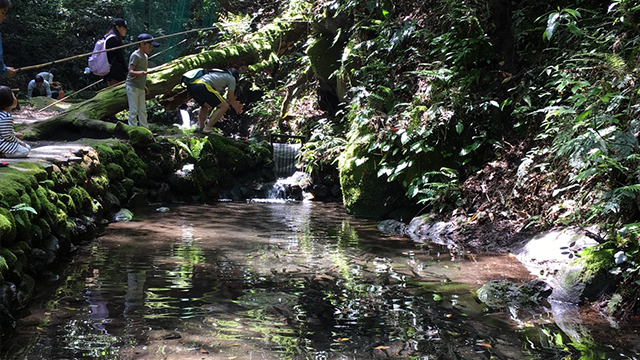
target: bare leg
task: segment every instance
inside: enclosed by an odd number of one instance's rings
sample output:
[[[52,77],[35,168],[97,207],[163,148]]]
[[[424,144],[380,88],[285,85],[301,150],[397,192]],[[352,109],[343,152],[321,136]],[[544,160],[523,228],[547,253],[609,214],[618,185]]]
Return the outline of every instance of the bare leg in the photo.
[[[200,130],[204,129],[205,123],[210,107],[206,104],[205,104],[201,106],[201,107],[198,114],[198,129],[200,129]]]
[[[211,130],[212,126],[219,121],[229,108],[229,104],[226,102],[219,104],[215,111],[213,113],[205,130]]]

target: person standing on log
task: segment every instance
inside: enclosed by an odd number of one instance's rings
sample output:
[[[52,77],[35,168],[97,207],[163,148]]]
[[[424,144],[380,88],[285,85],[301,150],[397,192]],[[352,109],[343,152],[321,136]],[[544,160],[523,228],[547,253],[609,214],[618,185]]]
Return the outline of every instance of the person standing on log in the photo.
[[[108,74],[103,77],[108,86],[112,86],[120,82],[125,81],[128,73],[128,69],[123,48],[107,52],[108,61],[111,66]],[[105,47],[106,50],[118,47],[123,45],[123,40],[126,34],[128,26],[124,18],[115,18],[112,27],[105,37],[110,36],[106,42]]]
[[[131,54],[129,62],[129,69],[126,87],[126,91],[128,100],[129,110],[128,124],[131,126],[142,126],[148,129],[146,105],[146,95],[150,92],[146,85],[147,72],[148,68],[148,56],[152,51],[154,47],[158,47],[159,45],[150,34],[143,33],[137,36],[137,40],[142,41],[139,45],[138,49]]]
[[[217,69],[212,69],[208,71],[200,77],[187,84],[187,91],[192,98],[201,106],[198,115],[198,129],[205,132],[211,132],[212,126],[221,119],[231,105],[238,114],[243,113],[243,105],[235,98],[235,92],[239,77],[237,69],[233,68],[229,68],[225,70]],[[215,108],[206,125],[205,122],[211,108]],[[222,95],[226,89],[227,95],[226,100]]]
[[[17,99],[10,88],[5,86],[0,86],[0,156],[8,158],[23,158],[28,156],[32,147],[19,139],[23,137],[21,133],[14,132],[13,121],[12,116],[10,112],[18,105]]]
[[[3,57],[2,36],[0,32],[0,77],[5,77],[10,78],[16,75],[17,71],[12,67],[8,67],[4,62]],[[0,0],[0,24],[3,23],[6,18],[6,15],[11,4],[10,0]]]

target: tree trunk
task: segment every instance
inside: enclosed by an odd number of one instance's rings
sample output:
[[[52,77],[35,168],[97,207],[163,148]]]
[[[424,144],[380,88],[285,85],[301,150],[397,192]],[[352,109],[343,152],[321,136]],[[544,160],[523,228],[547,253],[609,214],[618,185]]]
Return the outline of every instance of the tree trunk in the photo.
[[[258,69],[269,65],[277,56],[285,53],[306,34],[307,24],[301,21],[283,21],[280,17],[245,39],[243,43],[232,45],[220,43],[211,50],[202,53],[185,56],[149,70],[147,77],[147,86],[149,90],[148,100],[162,94],[169,103],[183,102],[187,99],[183,89],[173,90],[181,82],[182,74],[191,69],[249,65]],[[91,119],[96,120],[105,120],[128,107],[128,103],[124,83],[104,90],[91,99],[70,107],[65,111],[47,120],[34,124],[33,132],[29,137],[37,139],[51,139],[60,138],[56,132],[62,127],[66,130],[64,134],[71,135],[73,126],[79,126],[83,128],[78,130],[78,135],[91,133],[85,127],[97,126],[96,132],[113,130],[114,126],[106,126],[98,121],[86,121]],[[110,134],[103,134],[99,137],[104,137]],[[64,139],[71,140],[67,135]]]

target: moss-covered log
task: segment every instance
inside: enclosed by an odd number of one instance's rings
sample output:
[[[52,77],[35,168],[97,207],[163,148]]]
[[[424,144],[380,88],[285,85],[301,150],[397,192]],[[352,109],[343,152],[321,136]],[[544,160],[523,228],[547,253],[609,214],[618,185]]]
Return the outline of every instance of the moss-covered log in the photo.
[[[277,60],[278,56],[288,51],[294,43],[298,42],[306,32],[307,26],[305,22],[278,19],[245,39],[241,44],[219,43],[213,49],[202,53],[185,56],[149,70],[147,81],[149,92],[148,99],[156,96],[175,94],[174,88],[181,82],[182,75],[190,69],[248,65],[258,68],[264,67]],[[75,127],[79,136],[94,132],[102,132],[103,138],[115,130],[113,127],[89,120],[104,120],[128,107],[125,86],[121,84],[104,90],[91,99],[73,106],[56,116],[44,121],[35,124],[30,136],[37,139],[44,138],[57,138],[56,134],[62,127],[68,130]],[[90,131],[84,131],[88,128],[94,129]]]

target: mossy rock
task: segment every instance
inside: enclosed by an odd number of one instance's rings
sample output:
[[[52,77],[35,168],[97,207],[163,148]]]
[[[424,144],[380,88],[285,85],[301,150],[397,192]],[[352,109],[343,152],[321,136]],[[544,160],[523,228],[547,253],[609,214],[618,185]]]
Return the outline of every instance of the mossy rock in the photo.
[[[110,183],[106,174],[102,174],[97,176],[92,177],[87,181],[86,186],[86,190],[92,198],[104,194],[109,188]]]
[[[127,191],[124,186],[122,182],[113,182],[111,183],[110,184],[109,190],[108,192],[112,193],[117,199],[119,204],[122,203],[126,202],[129,196]]]
[[[38,213],[40,218],[47,222],[51,223],[55,217],[56,212],[56,208],[50,200],[49,201],[48,194],[52,191],[43,187],[39,187],[36,191],[37,197],[40,204],[40,210]]]
[[[87,212],[93,212],[93,200],[91,196],[87,190],[80,186],[76,186],[69,189],[69,195],[73,201],[78,212],[82,211],[86,213]]]
[[[4,275],[9,269],[9,267],[7,262],[4,256],[2,255],[0,255],[0,275],[4,276]],[[1,250],[0,253],[1,254]]]
[[[36,247],[40,245],[44,237],[43,236],[43,232],[41,227],[37,224],[32,224],[31,226],[31,230],[30,237],[32,244]]]
[[[366,158],[364,147],[358,144],[352,144],[347,147],[343,158],[340,163],[340,181],[342,189],[344,205],[350,213],[360,217],[373,218],[380,218],[389,213],[395,209],[400,207],[404,198],[404,192],[400,185],[395,182],[388,182],[384,177],[378,177],[376,165],[378,161],[372,158]]]
[[[31,213],[25,210],[20,210],[13,213],[16,225],[16,238],[24,240],[31,240],[31,229],[32,225],[31,220]]]
[[[36,223],[37,227],[40,229],[41,233],[42,239],[48,239],[52,234],[50,223],[41,218],[37,218]]]
[[[124,162],[124,154],[132,151],[130,146],[119,141],[113,140],[109,140],[105,141],[91,141],[86,143],[96,150],[101,163],[104,164],[112,163],[123,164]]]
[[[8,209],[4,208],[0,208],[0,242],[3,246],[7,246],[11,245],[15,242],[17,233],[16,225],[14,216]]]
[[[2,247],[1,249],[0,247],[0,256],[2,256],[6,262],[7,266],[7,270],[12,270],[15,266],[17,262],[17,256],[11,251],[7,248],[6,247]]]
[[[29,203],[32,208],[39,214],[41,211],[42,206],[35,190],[30,188],[27,192],[30,199]]]
[[[129,126],[122,123],[117,124],[122,127],[126,133],[132,146],[135,148],[145,148],[156,141],[152,132],[148,129],[138,126]]]
[[[87,175],[84,167],[79,164],[72,164],[74,165],[64,167],[65,174],[67,178],[70,183],[69,186],[72,186],[83,183],[87,180]]]
[[[108,178],[111,181],[120,181],[124,179],[125,177],[125,172],[122,166],[118,164],[114,163],[109,163],[105,166]]]
[[[217,166],[221,172],[228,172],[232,174],[240,174],[251,168],[251,162],[246,153],[239,149],[240,143],[234,140],[221,136],[213,135],[209,137],[209,143],[205,144],[202,151],[206,154],[201,153],[201,157],[205,157],[209,156],[215,160]]]
[[[49,173],[41,164],[33,162],[27,161],[24,161],[13,164],[10,169],[24,174],[28,174],[34,177],[36,182],[40,182],[45,180],[49,178]]]
[[[574,261],[583,266],[582,270],[577,277],[576,281],[586,284],[582,296],[594,301],[611,287],[613,283],[613,278],[610,270],[615,266],[614,259],[614,255],[617,249],[612,249],[594,250],[597,248],[590,248],[583,251],[580,258]]]
[[[147,166],[138,156],[135,152],[130,152],[125,155],[124,164],[124,168],[126,172],[127,177],[132,179],[136,184],[144,184],[147,179],[146,171],[147,173]]]
[[[81,203],[76,202],[76,200],[72,197],[70,193],[68,194],[60,194],[59,197],[61,202],[66,206],[68,215],[71,216],[75,216],[79,213],[81,205]],[[70,191],[75,188],[75,187],[70,189]]]

